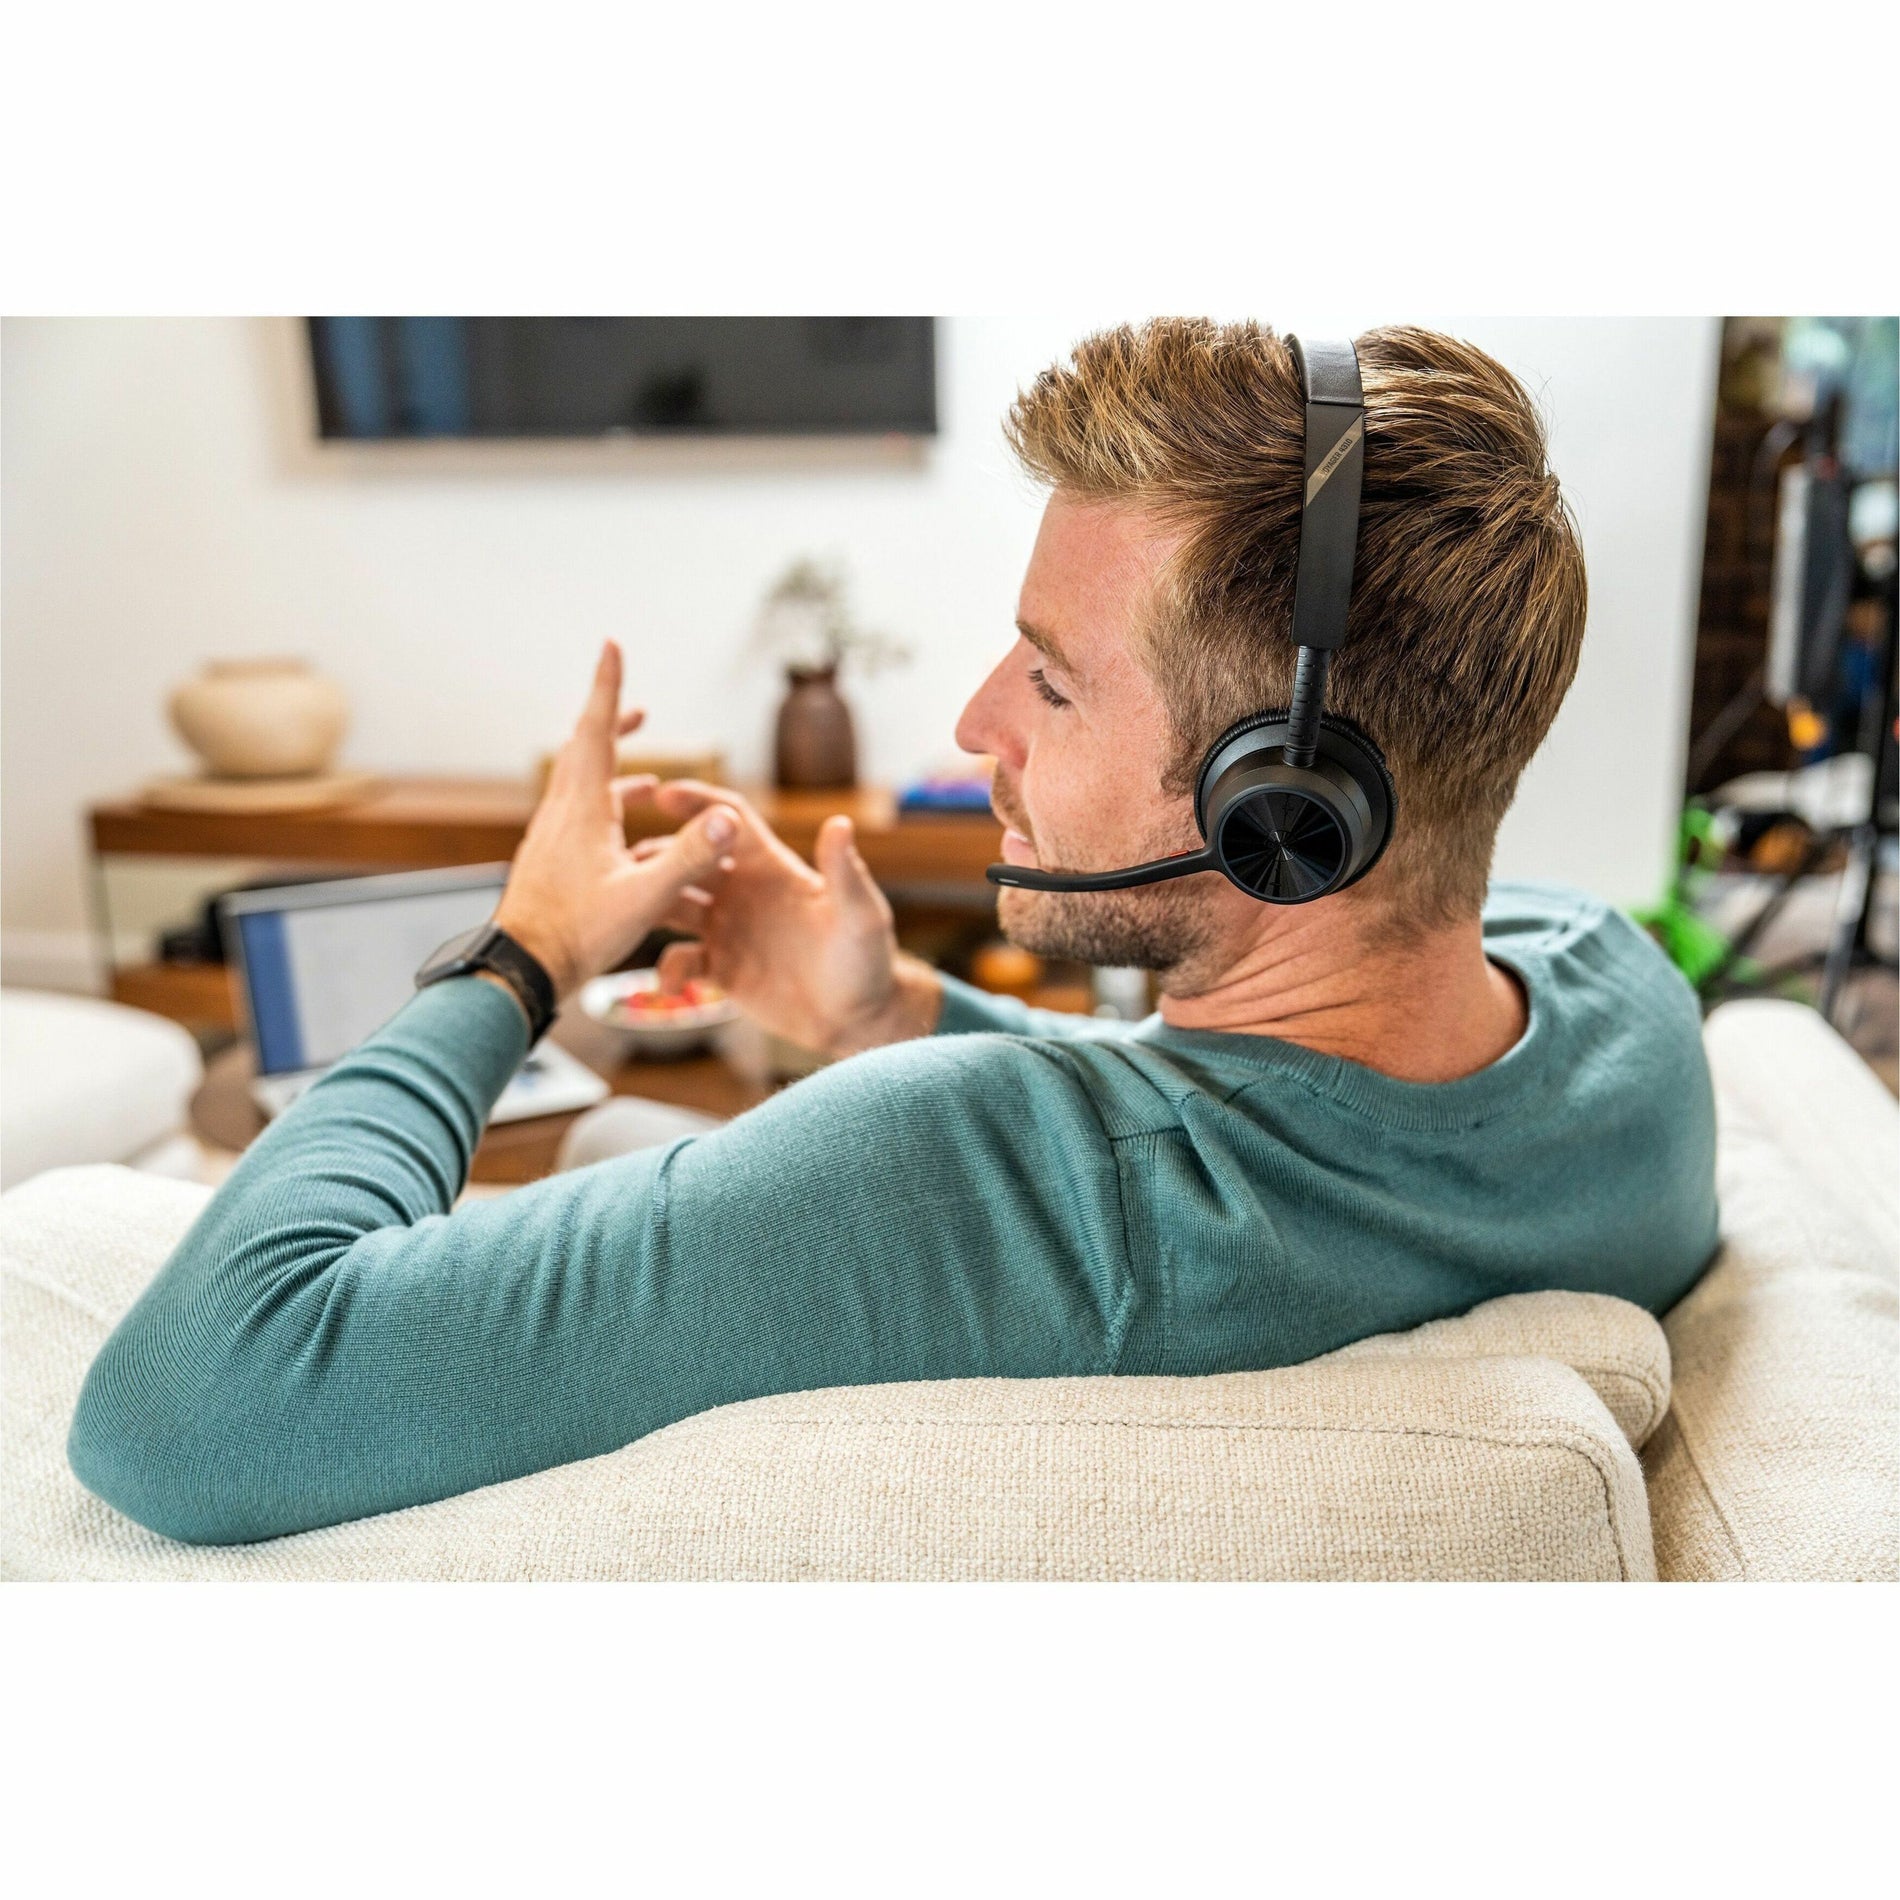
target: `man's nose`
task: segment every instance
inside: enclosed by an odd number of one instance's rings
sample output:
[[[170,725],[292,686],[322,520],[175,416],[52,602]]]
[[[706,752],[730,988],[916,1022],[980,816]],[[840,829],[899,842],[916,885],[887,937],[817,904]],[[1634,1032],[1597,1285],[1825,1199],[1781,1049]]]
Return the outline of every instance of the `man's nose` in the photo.
[[[1000,664],[971,698],[960,716],[955,729],[955,740],[960,749],[970,754],[991,754],[1007,765],[1020,766],[1023,752],[1021,732],[1007,716],[1003,678],[1004,669]]]
[[[955,741],[961,751],[972,754],[981,754],[990,750],[985,734],[982,703],[984,689],[979,689],[962,710],[955,728]]]

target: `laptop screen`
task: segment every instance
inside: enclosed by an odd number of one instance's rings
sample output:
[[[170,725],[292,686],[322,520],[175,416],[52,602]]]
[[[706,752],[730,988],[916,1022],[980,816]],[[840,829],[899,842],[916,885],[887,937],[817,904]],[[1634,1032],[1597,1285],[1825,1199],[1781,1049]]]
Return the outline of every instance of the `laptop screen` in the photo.
[[[389,1019],[413,993],[415,971],[447,938],[484,922],[493,912],[504,881],[499,871],[471,876],[463,873],[371,877],[251,893],[226,900],[228,924],[237,935],[260,1074],[269,1075],[325,1066],[341,1057]]]

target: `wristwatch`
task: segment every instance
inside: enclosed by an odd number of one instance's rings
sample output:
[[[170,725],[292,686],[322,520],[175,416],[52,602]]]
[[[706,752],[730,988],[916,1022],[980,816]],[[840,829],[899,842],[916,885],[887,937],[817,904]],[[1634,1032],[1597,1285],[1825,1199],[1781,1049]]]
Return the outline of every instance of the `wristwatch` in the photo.
[[[504,980],[520,1002],[530,1024],[530,1049],[538,1042],[552,1022],[557,1008],[554,986],[542,963],[507,933],[488,921],[449,939],[427,958],[415,975],[418,989],[449,978],[488,970]]]

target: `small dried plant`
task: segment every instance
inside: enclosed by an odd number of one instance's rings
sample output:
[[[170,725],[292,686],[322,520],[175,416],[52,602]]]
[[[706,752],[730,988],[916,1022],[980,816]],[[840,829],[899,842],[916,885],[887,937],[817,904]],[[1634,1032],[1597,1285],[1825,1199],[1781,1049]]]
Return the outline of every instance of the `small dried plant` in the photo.
[[[910,659],[910,649],[886,634],[861,627],[850,613],[843,570],[801,557],[784,572],[765,598],[757,626],[758,643],[779,655],[789,667],[804,671],[836,671],[849,662],[868,673]]]

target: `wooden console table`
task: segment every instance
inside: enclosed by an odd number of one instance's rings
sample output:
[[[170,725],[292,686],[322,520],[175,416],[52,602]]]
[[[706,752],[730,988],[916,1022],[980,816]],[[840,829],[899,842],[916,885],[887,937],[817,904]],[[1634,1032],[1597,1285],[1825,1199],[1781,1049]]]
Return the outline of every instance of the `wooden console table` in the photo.
[[[527,783],[515,779],[390,777],[362,799],[326,811],[246,815],[164,810],[129,799],[98,805],[88,815],[95,862],[118,856],[245,860],[306,872],[318,868],[350,873],[507,861],[514,853],[533,809],[534,795]],[[898,907],[942,907],[978,915],[994,899],[982,871],[1000,855],[1000,829],[990,814],[899,814],[891,791],[874,787],[822,793],[747,788],[743,792],[790,847],[809,858],[820,823],[835,812],[852,816],[867,865]],[[235,1027],[233,1005],[224,967],[143,963],[114,968],[110,990],[115,999],[209,1029]],[[629,837],[669,828],[650,808],[629,814]]]

